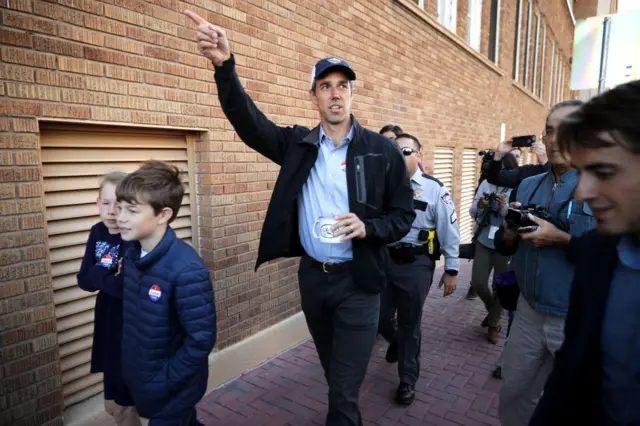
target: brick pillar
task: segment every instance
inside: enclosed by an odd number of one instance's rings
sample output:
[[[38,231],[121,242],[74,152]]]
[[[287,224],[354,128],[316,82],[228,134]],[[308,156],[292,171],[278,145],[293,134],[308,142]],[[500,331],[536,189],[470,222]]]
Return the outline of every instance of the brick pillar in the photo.
[[[20,118],[0,117],[0,372],[0,425],[25,426],[62,425],[62,413],[63,407],[53,294],[49,270],[45,240],[42,176],[39,158],[36,120],[32,118]],[[16,114],[33,105],[39,109],[39,104],[9,101],[5,98],[0,101],[0,113]]]

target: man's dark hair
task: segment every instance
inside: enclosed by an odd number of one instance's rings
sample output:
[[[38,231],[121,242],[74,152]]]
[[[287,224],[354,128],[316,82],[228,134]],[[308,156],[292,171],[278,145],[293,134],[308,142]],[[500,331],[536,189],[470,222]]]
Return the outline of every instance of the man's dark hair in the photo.
[[[559,127],[558,134],[558,145],[563,152],[568,153],[577,148],[597,149],[618,145],[635,154],[640,154],[640,79],[616,87],[590,100],[579,109],[568,116]],[[605,134],[608,138],[603,137]]]
[[[391,124],[389,124],[382,127],[382,128],[379,132],[379,134],[383,134],[388,132],[392,132],[396,135],[396,139],[399,135],[403,134],[403,131],[399,126]]]
[[[180,170],[175,166],[165,162],[154,160],[145,162],[139,169],[125,177],[116,188],[116,197],[118,202],[123,201],[133,204],[149,204],[153,209],[157,216],[164,208],[168,207],[172,209],[173,214],[169,221],[170,224],[176,217],[181,206],[184,195],[184,188],[180,178]]]
[[[414,142],[415,148],[416,150],[421,151],[421,145],[418,139],[414,136],[410,134],[406,133],[400,133],[396,138],[396,143],[398,139],[405,138],[410,139]]]

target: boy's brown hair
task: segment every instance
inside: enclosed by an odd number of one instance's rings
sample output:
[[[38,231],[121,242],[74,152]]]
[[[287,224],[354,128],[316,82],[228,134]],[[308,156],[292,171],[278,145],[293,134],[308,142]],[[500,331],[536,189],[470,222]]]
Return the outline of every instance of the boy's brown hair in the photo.
[[[115,171],[107,174],[103,176],[100,182],[99,189],[98,198],[100,199],[105,184],[109,183],[115,185],[116,187],[127,177],[127,173],[119,171]]]
[[[160,213],[164,208],[171,208],[173,213],[168,223],[171,223],[176,217],[181,206],[184,195],[184,188],[180,178],[180,170],[175,166],[165,162],[155,160],[151,160],[146,162],[137,170],[126,177],[118,186],[116,190],[116,196],[118,202],[124,201],[128,203],[137,204],[149,204],[153,209],[156,215]]]

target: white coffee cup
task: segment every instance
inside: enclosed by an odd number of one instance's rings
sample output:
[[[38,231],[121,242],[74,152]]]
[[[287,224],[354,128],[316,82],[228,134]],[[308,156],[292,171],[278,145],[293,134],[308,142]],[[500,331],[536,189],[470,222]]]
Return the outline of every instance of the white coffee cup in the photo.
[[[315,222],[313,226],[312,232],[314,237],[318,239],[323,243],[333,244],[337,244],[342,243],[341,238],[343,236],[334,236],[334,232],[331,228],[337,221],[332,217],[319,217]]]

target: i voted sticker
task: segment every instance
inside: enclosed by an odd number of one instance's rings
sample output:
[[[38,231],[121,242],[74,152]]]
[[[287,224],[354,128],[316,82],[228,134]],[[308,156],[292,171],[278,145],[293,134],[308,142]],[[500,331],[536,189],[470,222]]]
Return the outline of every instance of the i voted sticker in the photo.
[[[105,254],[101,259],[100,263],[102,267],[110,268],[113,263],[113,258],[109,254]]]
[[[346,161],[342,161],[344,162],[341,162],[340,167],[341,171],[346,172]]]
[[[150,288],[148,293],[150,300],[154,301],[155,302],[159,300],[161,296],[162,292],[160,287],[159,286],[154,284]]]

